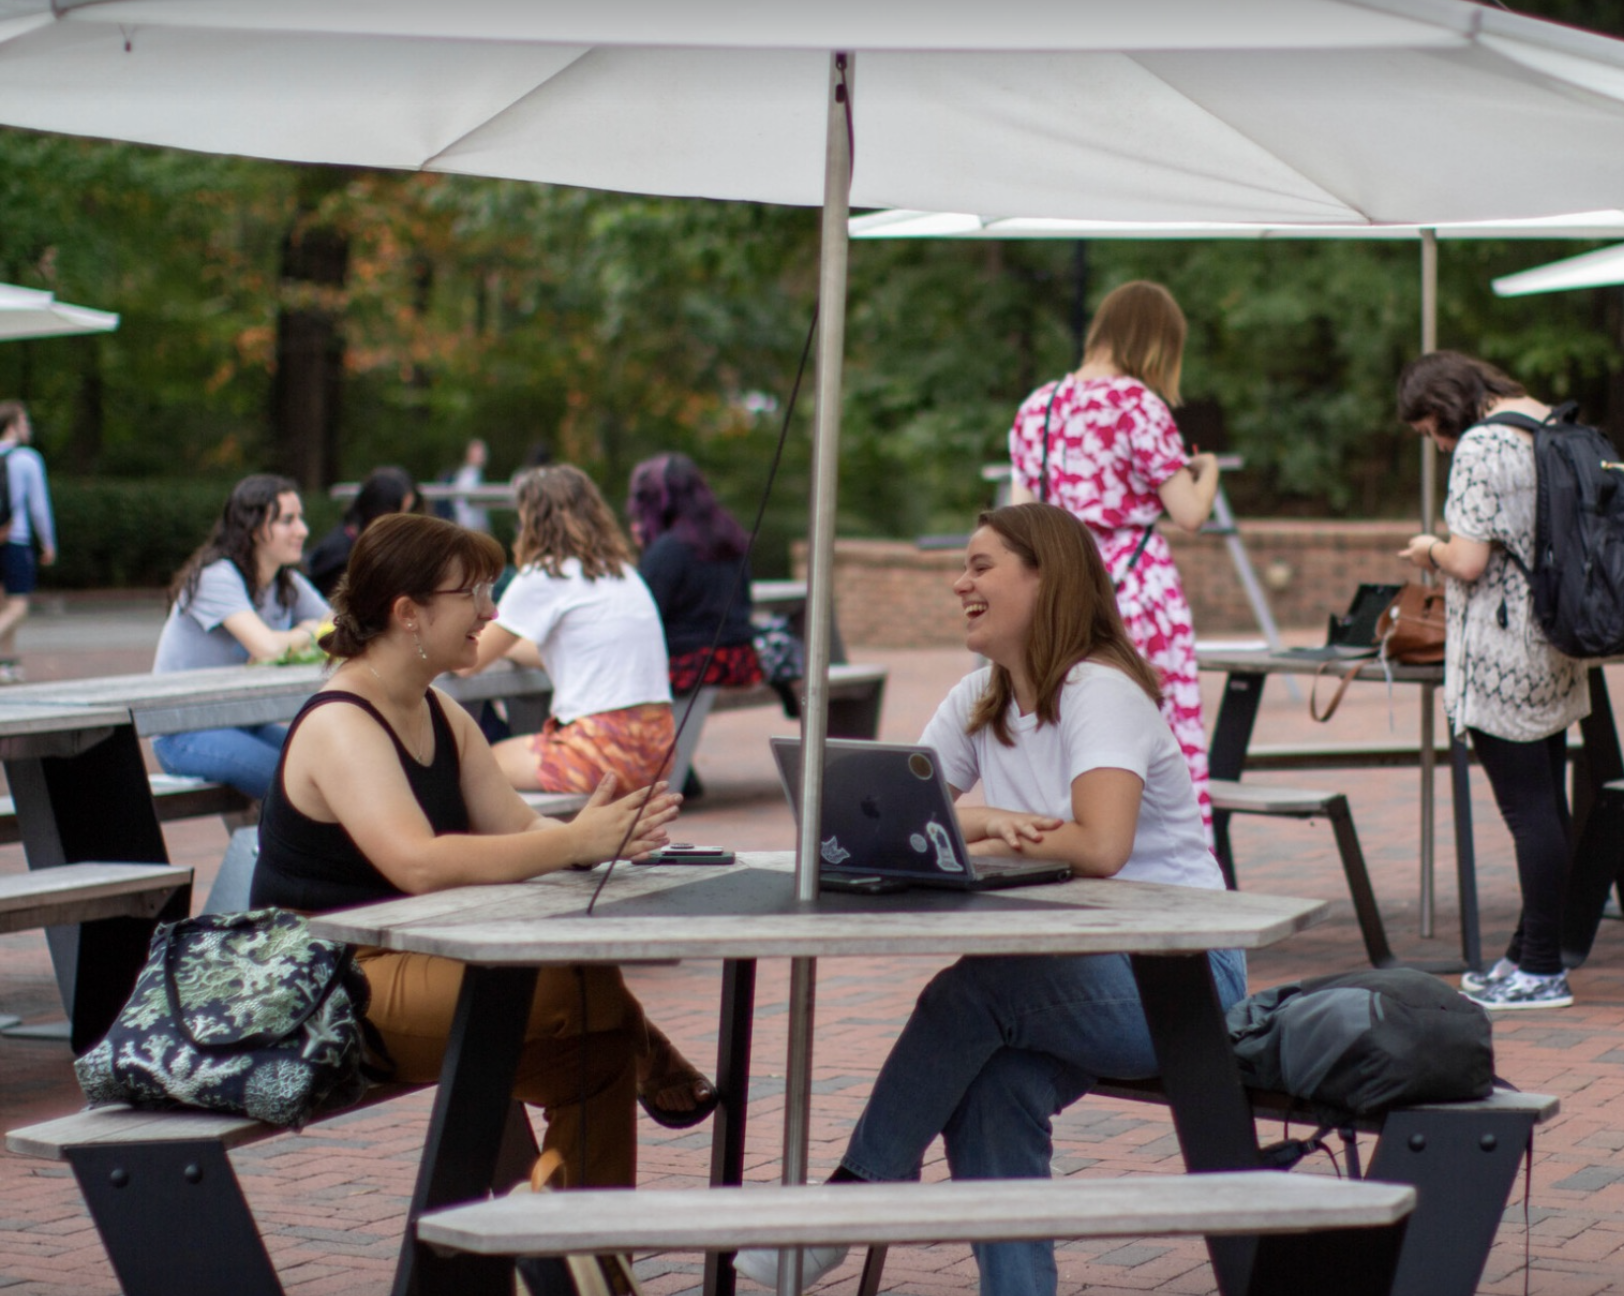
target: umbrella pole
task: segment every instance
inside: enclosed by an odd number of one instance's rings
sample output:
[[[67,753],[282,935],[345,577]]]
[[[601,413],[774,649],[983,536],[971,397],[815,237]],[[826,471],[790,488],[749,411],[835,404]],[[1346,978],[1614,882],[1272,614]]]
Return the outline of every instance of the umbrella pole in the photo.
[[[1427,683],[1420,688],[1420,820],[1419,935],[1424,938],[1433,937],[1435,910],[1435,687]],[[1437,349],[1438,253],[1436,230],[1421,230],[1421,349],[1424,355]],[[1435,525],[1437,454],[1431,437],[1421,437],[1420,442],[1422,486],[1421,531],[1431,534]]]
[[[847,230],[852,163],[850,98],[854,58],[849,53],[831,55],[825,184],[820,261],[816,410],[810,523],[806,677],[802,713],[801,812],[796,850],[796,893],[799,904],[814,902],[817,894],[825,742],[827,735],[828,677],[832,632],[832,567],[838,484],[840,413],[848,253]],[[808,1154],[816,959],[796,958],[791,963],[782,1182],[789,1185],[805,1183]],[[780,1296],[797,1296],[801,1286],[801,1251],[781,1250],[777,1287]]]

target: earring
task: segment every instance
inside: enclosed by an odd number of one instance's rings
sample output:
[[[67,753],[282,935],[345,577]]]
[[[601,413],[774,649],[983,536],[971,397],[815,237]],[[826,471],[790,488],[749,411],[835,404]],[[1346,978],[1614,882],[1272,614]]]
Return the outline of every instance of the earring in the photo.
[[[412,631],[416,650],[421,660],[428,661],[428,656],[414,627]]]

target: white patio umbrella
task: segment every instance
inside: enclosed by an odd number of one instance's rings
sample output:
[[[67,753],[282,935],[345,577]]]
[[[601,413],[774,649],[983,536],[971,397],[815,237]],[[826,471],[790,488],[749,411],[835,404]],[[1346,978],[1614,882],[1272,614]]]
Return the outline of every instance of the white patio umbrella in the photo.
[[[1497,295],[1504,297],[1624,284],[1624,244],[1602,249],[1494,279],[1491,286]]]
[[[120,317],[113,313],[57,302],[51,292],[0,283],[0,340],[13,340],[116,330]]]
[[[1534,217],[1622,205],[1615,159],[1624,154],[1624,45],[1458,0],[1088,0],[1007,0],[996,6],[944,5],[937,0],[825,0],[817,5],[740,5],[737,0],[606,0],[523,4],[488,0],[0,0],[0,124],[251,156],[503,176],[634,192],[824,205],[817,435],[810,544],[809,680],[797,889],[813,899],[820,810],[848,204],[944,211],[1001,210],[1084,219],[1434,223]]]
[[[1090,220],[1417,224],[1532,218],[1621,205],[1613,160],[1624,150],[1624,60],[1620,43],[1457,0],[1147,0],[1128,7],[1113,0],[1008,0],[993,11],[914,0],[741,7],[733,0],[601,0],[594,5],[429,0],[0,0],[0,123],[279,159],[498,175],[627,191],[826,205],[817,470],[811,542],[812,623],[807,738],[814,758],[821,747],[833,515],[847,203],[944,211],[998,209]],[[811,899],[821,760],[808,759],[800,887]],[[849,51],[832,74],[829,51]],[[855,141],[855,179],[843,158]]]

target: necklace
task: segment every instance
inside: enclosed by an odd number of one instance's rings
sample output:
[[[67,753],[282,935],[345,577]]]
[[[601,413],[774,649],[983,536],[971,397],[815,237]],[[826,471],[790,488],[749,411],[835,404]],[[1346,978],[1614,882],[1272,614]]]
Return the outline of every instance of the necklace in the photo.
[[[417,748],[411,753],[420,765],[428,765],[431,752],[433,733],[432,717],[429,712],[429,708],[425,700],[423,709],[424,713],[423,733],[421,741],[416,744]],[[360,658],[360,664],[364,666],[379,685],[386,699],[393,703],[388,687],[382,677],[368,661]]]

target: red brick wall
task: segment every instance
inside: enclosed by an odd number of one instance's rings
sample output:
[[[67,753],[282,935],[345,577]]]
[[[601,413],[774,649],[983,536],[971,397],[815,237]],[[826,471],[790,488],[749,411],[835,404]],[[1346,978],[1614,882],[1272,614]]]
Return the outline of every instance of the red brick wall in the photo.
[[[1406,522],[1240,521],[1241,537],[1279,626],[1286,628],[1322,628],[1329,613],[1344,610],[1359,582],[1402,582],[1408,569],[1395,555],[1417,527]],[[963,563],[961,551],[921,551],[906,541],[842,540],[836,546],[836,603],[841,633],[848,644],[881,647],[955,646],[962,641],[962,621],[950,585]],[[1222,536],[1191,536],[1168,528],[1173,553],[1183,575],[1198,634],[1209,637],[1256,634],[1257,628]],[[796,575],[804,576],[804,549],[796,547]]]

